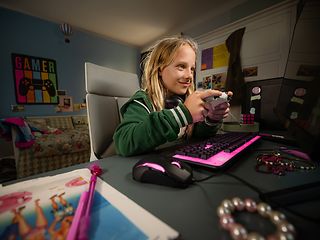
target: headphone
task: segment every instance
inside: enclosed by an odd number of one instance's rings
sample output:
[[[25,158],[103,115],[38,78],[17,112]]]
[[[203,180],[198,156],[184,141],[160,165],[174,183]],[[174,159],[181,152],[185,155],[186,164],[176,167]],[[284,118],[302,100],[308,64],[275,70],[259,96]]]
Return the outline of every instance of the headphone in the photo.
[[[174,95],[170,97],[165,99],[165,108],[167,109],[171,109],[178,106],[180,104],[178,103],[183,103],[184,101],[184,96]]]

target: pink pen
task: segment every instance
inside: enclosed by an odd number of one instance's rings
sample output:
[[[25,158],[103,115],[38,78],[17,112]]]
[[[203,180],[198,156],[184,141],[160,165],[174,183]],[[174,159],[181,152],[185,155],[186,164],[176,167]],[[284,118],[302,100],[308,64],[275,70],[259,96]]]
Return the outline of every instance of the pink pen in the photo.
[[[70,228],[68,233],[67,240],[76,240],[77,238],[77,234],[82,216],[84,213],[88,198],[88,191],[86,191],[81,194],[77,208]]]
[[[96,185],[97,177],[98,176],[102,174],[102,170],[100,166],[94,164],[90,166],[91,174],[93,175],[91,176],[90,181],[89,190],[82,193],[79,202],[70,230],[69,229],[67,240],[85,240],[89,239],[88,236],[88,232],[90,225],[90,213]]]

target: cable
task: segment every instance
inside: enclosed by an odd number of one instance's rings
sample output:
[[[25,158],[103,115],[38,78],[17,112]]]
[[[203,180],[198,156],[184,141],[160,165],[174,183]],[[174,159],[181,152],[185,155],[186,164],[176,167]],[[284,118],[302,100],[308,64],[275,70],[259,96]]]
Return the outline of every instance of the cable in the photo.
[[[231,177],[242,183],[251,189],[259,195],[259,199],[262,200],[263,200],[261,196],[263,195],[263,193],[259,188],[254,185],[235,175],[230,173],[225,172],[223,173],[213,174],[201,179],[193,179],[194,183],[195,181],[196,183],[205,181],[211,179],[212,177],[224,175]],[[320,219],[307,216],[304,215],[278,203],[274,202],[272,202],[274,208],[279,208],[283,209],[288,212],[296,216],[311,222],[319,223],[320,221]],[[199,187],[201,187],[201,185],[196,185]],[[205,190],[201,188],[203,191]]]
[[[216,176],[226,175],[231,177],[239,181],[253,190],[257,193],[260,194],[262,194],[262,192],[255,186],[246,181],[239,177],[230,173],[223,172],[225,173],[216,173],[208,176],[201,179],[197,179],[193,178],[193,182],[202,182],[210,179]]]
[[[262,195],[262,193],[259,188],[253,185],[241,178],[233,174],[229,173],[223,173],[226,175],[235,179],[239,181],[250,188],[254,191],[260,195],[261,193]]]
[[[223,175],[221,174],[214,174],[210,175],[206,177],[201,179],[197,179],[193,178],[193,180],[192,178],[193,182],[202,182],[210,179],[216,176]]]

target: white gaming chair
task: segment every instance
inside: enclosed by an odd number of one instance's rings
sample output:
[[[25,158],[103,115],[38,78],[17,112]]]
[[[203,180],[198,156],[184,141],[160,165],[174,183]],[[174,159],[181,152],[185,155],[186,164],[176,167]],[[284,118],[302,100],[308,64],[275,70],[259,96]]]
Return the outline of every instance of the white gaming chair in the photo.
[[[87,62],[85,66],[86,99],[89,128],[91,148],[91,154],[90,161],[92,161],[109,156],[114,155],[115,151],[113,141],[113,134],[121,119],[119,111],[121,107],[139,88],[139,81],[136,74],[119,71]]]

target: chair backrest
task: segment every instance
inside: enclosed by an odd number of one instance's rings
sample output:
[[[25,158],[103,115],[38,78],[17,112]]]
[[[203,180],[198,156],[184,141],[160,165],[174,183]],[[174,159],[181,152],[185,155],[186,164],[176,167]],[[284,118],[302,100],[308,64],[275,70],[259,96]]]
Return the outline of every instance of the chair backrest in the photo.
[[[116,128],[120,122],[120,108],[139,88],[139,81],[137,75],[132,73],[124,72],[86,62],[85,67],[86,99],[89,128],[91,148],[91,161],[115,154],[113,143],[113,135]]]

